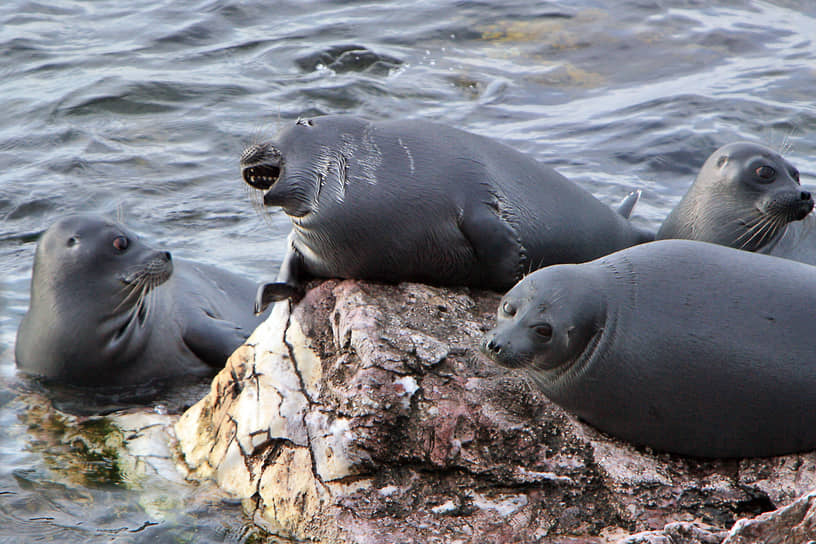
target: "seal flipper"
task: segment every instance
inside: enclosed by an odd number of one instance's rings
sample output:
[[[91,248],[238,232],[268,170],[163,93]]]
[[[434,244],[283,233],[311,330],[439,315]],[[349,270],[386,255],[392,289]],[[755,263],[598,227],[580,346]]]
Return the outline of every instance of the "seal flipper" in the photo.
[[[501,198],[491,193],[485,201],[465,209],[459,221],[459,228],[472,247],[479,265],[474,268],[483,270],[480,286],[492,289],[507,290],[522,277],[526,253],[521,244],[519,236],[506,213],[503,213]]]
[[[261,313],[272,303],[290,298],[297,299],[303,296],[302,278],[305,267],[301,253],[292,246],[292,235],[289,239],[289,249],[285,256],[278,274],[277,282],[260,285],[256,294],[254,311],[256,315]]]
[[[292,285],[287,283],[277,282],[275,283],[261,284],[258,288],[255,301],[254,311],[255,315],[261,314],[271,303],[288,299],[296,300],[303,297],[303,288],[297,285]]]
[[[636,204],[638,203],[642,193],[642,189],[637,189],[637,190],[630,192],[621,202],[616,210],[619,215],[628,221]],[[631,225],[635,234],[635,239],[634,244],[644,243],[652,241],[655,239],[656,234]]]
[[[232,322],[213,317],[207,312],[202,310],[201,318],[188,325],[187,329],[183,331],[182,339],[188,348],[202,361],[209,366],[218,369],[223,368],[228,358],[237,348],[243,344],[252,331],[247,330]]]
[[[636,190],[631,192],[622,200],[617,209],[617,213],[626,219],[629,219],[634,208],[641,196],[642,192],[639,188]]]

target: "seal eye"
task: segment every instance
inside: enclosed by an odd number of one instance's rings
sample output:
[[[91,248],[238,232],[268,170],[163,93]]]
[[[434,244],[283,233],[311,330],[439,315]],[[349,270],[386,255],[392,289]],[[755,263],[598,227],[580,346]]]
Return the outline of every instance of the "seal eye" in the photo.
[[[793,179],[798,183],[796,184],[800,184],[800,176],[799,171],[794,168],[794,169],[791,170],[790,174]]]
[[[776,171],[772,167],[765,165],[758,167],[755,171],[756,175],[763,181],[767,182],[771,181],[775,177]]]
[[[121,251],[125,251],[129,246],[129,242],[127,238],[123,236],[117,236],[113,241],[113,245],[117,250]]]
[[[533,330],[537,336],[546,341],[549,341],[552,337],[553,329],[551,325],[546,323],[533,326]]]
[[[511,317],[515,315],[517,310],[515,306],[509,302],[504,302],[502,305],[501,310],[502,308],[503,313]]]
[[[72,236],[67,240],[66,245],[68,247],[74,247],[79,241],[79,240],[76,236]]]

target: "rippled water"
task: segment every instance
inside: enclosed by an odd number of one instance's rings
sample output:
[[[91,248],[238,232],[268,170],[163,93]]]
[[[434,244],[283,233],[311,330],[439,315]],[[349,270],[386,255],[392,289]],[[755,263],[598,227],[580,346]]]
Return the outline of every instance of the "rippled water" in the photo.
[[[654,230],[681,195],[706,157],[719,145],[738,139],[754,139],[782,150],[801,171],[803,184],[816,184],[816,42],[816,4],[808,0],[708,2],[655,0],[551,2],[504,1],[336,2],[168,1],[69,1],[53,3],[9,0],[0,5],[0,329],[0,539],[9,542],[26,540],[109,542],[214,542],[251,540],[238,504],[187,500],[190,491],[182,486],[161,490],[165,506],[158,508],[145,487],[118,481],[103,457],[93,462],[65,444],[65,424],[51,425],[59,413],[41,414],[42,403],[31,400],[13,370],[14,331],[27,306],[29,274],[36,237],[47,225],[68,212],[97,212],[121,217],[134,231],[181,256],[225,266],[259,280],[274,276],[282,255],[288,220],[277,212],[262,218],[238,176],[237,159],[245,144],[273,135],[282,124],[301,116],[346,112],[374,118],[420,118],[440,121],[501,140],[553,166],[611,204],[635,187],[645,189],[634,220]]]

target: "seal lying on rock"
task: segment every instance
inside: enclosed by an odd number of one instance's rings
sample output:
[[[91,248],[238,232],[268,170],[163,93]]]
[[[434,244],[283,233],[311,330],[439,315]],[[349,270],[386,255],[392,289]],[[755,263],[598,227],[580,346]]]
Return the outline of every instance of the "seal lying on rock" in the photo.
[[[706,161],[696,179],[686,194],[668,216],[657,233],[657,239],[680,238],[710,242],[746,250],[774,254],[797,260],[811,261],[816,258],[816,236],[810,246],[802,242],[802,225],[796,226],[790,222],[803,220],[815,206],[811,192],[801,189],[798,170],[777,153],[762,145],[745,142],[727,144],[715,151]],[[796,258],[796,248],[804,249],[809,258]],[[784,236],[785,241],[776,249]]]
[[[72,385],[89,386],[132,386],[191,375],[204,375],[222,367],[233,350],[240,346],[263,318],[250,315],[247,309],[254,298],[255,284],[234,274],[209,266],[181,260],[172,260],[169,252],[152,249],[122,225],[99,217],[71,216],[60,220],[45,231],[38,243],[33,266],[30,307],[18,329],[15,351],[17,367],[24,372]]]
[[[288,249],[277,281],[259,289],[256,311],[273,301],[300,295],[303,280],[310,277],[355,278],[390,282],[409,281],[505,290],[531,270],[554,263],[583,262],[654,237],[639,230],[583,189],[537,161],[495,141],[440,124],[418,121],[391,121],[371,122],[349,116],[331,116],[299,121],[282,132],[276,142],[251,145],[241,157],[242,177],[247,184],[264,192],[264,206],[280,206],[293,222]],[[622,208],[631,211],[631,201]]]
[[[553,266],[531,273],[509,291],[500,302],[496,327],[484,336],[481,350],[501,366],[526,369],[550,399],[605,432],[633,443],[680,454],[705,457],[743,457],[776,455],[816,449],[816,352],[813,346],[813,310],[816,306],[816,274],[810,265],[702,242],[670,240],[639,245],[585,264]]]

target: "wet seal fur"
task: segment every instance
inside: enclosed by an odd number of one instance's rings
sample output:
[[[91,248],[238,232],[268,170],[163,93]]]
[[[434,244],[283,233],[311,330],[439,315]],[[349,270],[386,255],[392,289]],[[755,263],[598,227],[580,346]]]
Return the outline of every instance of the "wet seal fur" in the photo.
[[[800,186],[798,170],[776,152],[760,144],[738,141],[719,148],[706,160],[697,177],[686,194],[668,216],[657,233],[657,239],[679,238],[709,242],[750,251],[757,251],[797,259],[791,252],[775,251],[775,247],[789,230],[795,231],[786,237],[794,239],[782,244],[789,247],[797,238],[800,227],[792,227],[791,223],[805,218],[815,206],[812,195]]]
[[[483,337],[481,350],[495,362],[506,367],[524,369],[551,400],[601,430],[626,441],[677,454],[715,458],[770,456],[816,449],[816,394],[816,352],[813,348],[813,310],[816,306],[816,276],[811,265],[701,242],[668,239],[632,247],[585,264],[551,266],[530,274],[510,290],[499,304],[496,327]]]
[[[17,366],[22,372],[66,384],[84,386],[135,386],[194,375],[210,374],[222,367],[233,350],[240,346],[263,318],[254,316],[247,310],[255,295],[255,283],[215,267],[182,260],[173,260],[169,252],[152,249],[122,225],[100,217],[70,216],[58,221],[44,232],[38,243],[32,273],[30,306],[18,329],[15,350]]]
[[[293,223],[289,246],[276,283],[260,286],[255,310],[263,308],[270,302],[300,295],[304,280],[313,277],[342,277],[391,282],[408,281],[506,290],[529,271],[554,263],[585,261],[654,238],[632,226],[626,218],[635,201],[624,202],[620,215],[602,203],[590,193],[539,162],[493,140],[444,125],[421,121],[369,121],[349,116],[330,116],[301,120],[284,130],[275,142],[252,145],[242,154],[241,163],[243,181],[264,192],[264,206],[280,206]]]

